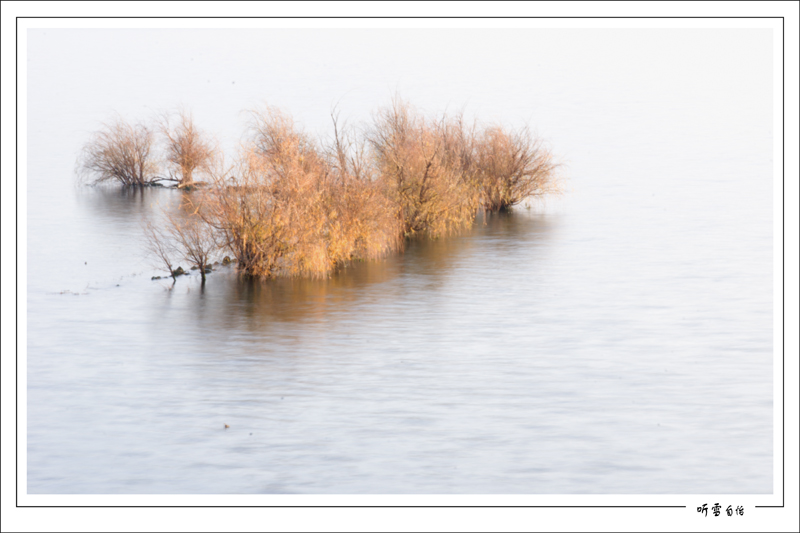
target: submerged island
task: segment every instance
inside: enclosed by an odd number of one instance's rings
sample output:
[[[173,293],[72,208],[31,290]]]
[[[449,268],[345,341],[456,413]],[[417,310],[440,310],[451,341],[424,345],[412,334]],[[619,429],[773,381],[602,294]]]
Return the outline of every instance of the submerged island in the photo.
[[[164,224],[148,224],[145,229],[149,251],[174,278],[185,271],[174,266],[178,260],[188,261],[204,280],[212,262],[224,256],[223,262],[234,263],[243,275],[259,278],[282,276],[323,277],[350,261],[378,258],[402,249],[407,239],[418,237],[438,238],[471,225],[479,211],[504,211],[521,202],[561,192],[558,166],[550,149],[526,127],[518,130],[467,122],[462,114],[429,118],[398,97],[374,115],[372,123],[359,128],[342,125],[337,114],[332,112],[333,136],[329,142],[317,142],[299,128],[288,114],[270,106],[251,111],[247,134],[236,156],[228,159],[211,137],[197,128],[190,113],[184,110],[160,115],[155,126],[128,123],[120,119],[104,124],[85,145],[78,161],[79,174],[92,183],[116,182],[128,187],[161,186],[166,182],[185,192],[179,212],[164,214]]]

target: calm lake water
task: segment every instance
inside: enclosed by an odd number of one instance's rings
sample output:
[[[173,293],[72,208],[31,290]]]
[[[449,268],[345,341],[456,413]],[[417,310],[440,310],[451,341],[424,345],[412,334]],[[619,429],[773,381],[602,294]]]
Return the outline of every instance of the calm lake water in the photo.
[[[364,30],[116,31],[47,29],[28,31],[27,201],[27,480],[29,493],[767,493],[773,491],[773,230],[771,34],[770,30]],[[80,147],[94,128],[115,111],[131,121],[180,104],[193,109],[197,123],[232,148],[243,131],[243,110],[263,101],[283,107],[311,132],[328,135],[330,108],[338,102],[343,115],[358,123],[398,93],[426,111],[465,109],[482,119],[516,125],[527,119],[566,164],[567,191],[563,198],[479,220],[471,230],[442,240],[410,242],[405,252],[379,262],[358,263],[322,281],[247,282],[226,266],[211,275],[203,288],[196,275],[160,282],[142,247],[142,223],[180,200],[175,190],[127,191],[76,185],[73,168]]]

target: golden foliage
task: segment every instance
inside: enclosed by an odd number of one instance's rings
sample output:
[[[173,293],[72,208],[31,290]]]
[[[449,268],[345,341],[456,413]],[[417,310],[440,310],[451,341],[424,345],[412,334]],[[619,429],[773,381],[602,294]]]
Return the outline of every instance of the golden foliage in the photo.
[[[166,159],[177,171],[180,175],[179,182],[180,186],[190,186],[193,182],[193,174],[198,171],[209,171],[217,150],[215,144],[209,139],[195,126],[192,115],[187,111],[182,109],[173,114],[167,113],[161,116],[160,129],[166,140]]]
[[[348,170],[336,167],[286,115],[272,107],[253,112],[250,138],[243,148],[234,170],[235,178],[218,178],[213,188],[206,192],[208,200],[201,216],[224,235],[224,242],[237,258],[240,269],[247,274],[260,277],[280,275],[318,277],[324,276],[343,263],[355,259],[375,258],[398,247],[399,243],[388,203],[375,183],[358,177]]]
[[[432,237],[438,237],[466,226],[473,221],[478,204],[478,197],[470,175],[464,171],[461,150],[466,148],[468,141],[460,124],[444,119],[439,123],[427,119],[419,114],[406,103],[396,99],[390,107],[381,110],[375,118],[375,123],[369,135],[370,144],[380,180],[386,195],[395,205],[406,237],[422,233]]]
[[[263,278],[278,276],[323,277],[348,261],[375,259],[402,248],[405,238],[420,235],[439,237],[471,225],[478,210],[505,210],[525,199],[559,191],[552,154],[527,129],[511,133],[497,126],[480,130],[476,124],[466,125],[463,115],[432,120],[397,98],[390,106],[379,111],[366,135],[358,135],[354,129],[339,125],[338,116],[333,114],[334,137],[327,145],[320,145],[296,126],[291,117],[272,106],[251,111],[248,133],[233,164],[226,167],[222,156],[195,129],[190,116],[182,112],[176,129],[165,126],[170,162],[179,168],[183,180],[191,182],[193,172],[200,169],[212,179],[209,188],[188,193],[183,217],[168,217],[167,230],[175,244],[172,249],[163,243],[149,247],[162,263],[170,266],[169,250],[179,250],[186,259],[202,268],[215,250],[225,250],[235,256],[239,270],[246,275]],[[165,235],[150,228],[147,233],[153,238]]]
[[[477,170],[477,178],[482,190],[482,204],[484,208],[491,211],[506,210],[528,198],[541,196],[560,192],[560,186],[555,173],[557,166],[549,149],[545,148],[540,140],[533,137],[527,128],[513,134],[499,127],[490,127],[483,131],[475,142],[475,163]]]

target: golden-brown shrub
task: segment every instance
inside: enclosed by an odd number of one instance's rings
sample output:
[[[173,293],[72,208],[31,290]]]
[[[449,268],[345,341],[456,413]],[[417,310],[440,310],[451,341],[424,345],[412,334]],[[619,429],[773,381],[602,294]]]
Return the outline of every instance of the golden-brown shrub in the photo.
[[[420,234],[437,237],[467,226],[473,221],[478,204],[474,184],[462,164],[460,150],[467,147],[459,137],[464,131],[457,131],[453,123],[444,120],[439,124],[422,116],[402,100],[395,100],[392,105],[379,111],[375,118],[375,123],[369,135],[369,141],[380,181],[387,196],[394,204],[405,236]]]
[[[527,128],[517,132],[511,133],[500,127],[490,127],[481,132],[475,143],[474,162],[476,169],[476,178],[481,187],[483,207],[490,211],[506,210],[528,198],[558,193],[560,189],[556,174],[557,165],[550,150],[546,148],[541,140],[534,137]]]
[[[237,258],[239,268],[246,274],[261,277],[270,277],[278,275],[320,277],[326,275],[338,266],[353,259],[375,258],[398,246],[396,222],[376,183],[356,177],[350,170],[336,167],[307,136],[297,128],[289,117],[274,108],[266,108],[253,113],[250,138],[243,148],[231,179],[217,179],[213,188],[205,193],[207,200],[200,215],[224,235],[224,244]]]
[[[467,125],[462,115],[434,120],[426,118],[398,98],[390,107],[380,110],[367,134],[359,137],[353,129],[339,126],[337,115],[333,114],[334,138],[323,147],[298,128],[287,114],[269,106],[251,112],[249,132],[232,167],[225,167],[223,160],[195,130],[190,116],[181,113],[178,128],[164,130],[170,144],[170,161],[177,166],[183,179],[191,183],[192,173],[201,168],[211,179],[211,187],[187,195],[181,217],[168,217],[166,231],[174,243],[151,246],[154,255],[171,269],[169,251],[179,250],[186,259],[202,268],[215,250],[231,252],[243,274],[263,278],[278,276],[322,277],[349,261],[375,259],[402,247],[405,238],[420,235],[439,237],[470,225],[479,209],[505,210],[525,199],[559,191],[552,154],[527,129],[512,133],[496,126],[479,131],[475,124]],[[165,235],[150,228],[147,235],[158,237]]]
[[[213,162],[217,149],[214,143],[195,126],[191,113],[185,110],[180,110],[175,113],[162,115],[160,125],[161,132],[166,140],[166,160],[175,170],[170,173],[179,175],[178,182],[181,187],[191,186],[195,172],[208,172]]]

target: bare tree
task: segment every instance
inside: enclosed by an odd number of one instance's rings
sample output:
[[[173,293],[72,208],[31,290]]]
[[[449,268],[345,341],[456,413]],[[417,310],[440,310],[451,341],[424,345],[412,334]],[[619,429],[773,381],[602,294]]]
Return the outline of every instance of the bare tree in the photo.
[[[203,284],[215,254],[219,251],[218,237],[215,233],[215,228],[206,222],[207,218],[200,214],[204,207],[202,199],[198,200],[187,197],[184,201],[184,212],[175,214],[171,213],[166,215],[166,231],[170,236],[175,248],[182,257],[191,264],[199,269]]]
[[[143,124],[129,124],[118,118],[114,122],[103,123],[101,127],[84,146],[78,160],[78,173],[95,183],[110,181],[117,181],[127,186],[142,186],[150,184],[155,177],[156,167],[152,159],[153,132]]]
[[[175,212],[165,212],[163,226],[148,223],[144,226],[145,246],[151,258],[168,270],[173,278],[184,273],[181,267],[173,268],[175,259],[181,258],[200,270],[202,281],[204,283],[214,257],[220,248],[218,235],[215,228],[207,222],[207,217],[201,215],[200,211],[203,207],[202,200],[185,197],[179,211]]]
[[[144,225],[145,243],[146,250],[156,263],[165,267],[175,282],[177,273],[173,268],[173,259],[177,253],[175,244],[170,235],[164,228],[154,225],[151,221]]]
[[[180,177],[176,179],[179,183],[179,187],[191,186],[196,172],[209,170],[217,150],[216,144],[209,139],[195,126],[191,113],[182,109],[174,113],[166,113],[161,116],[160,129],[167,142],[166,151],[166,158]]]
[[[334,131],[333,140],[326,145],[327,157],[335,171],[341,176],[348,175],[359,180],[376,180],[375,169],[370,160],[368,150],[369,146],[367,141],[356,132],[355,128],[345,121],[341,121],[339,112],[334,108],[331,115]]]

